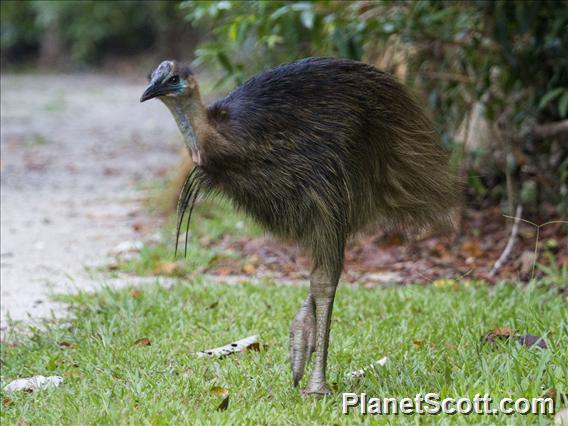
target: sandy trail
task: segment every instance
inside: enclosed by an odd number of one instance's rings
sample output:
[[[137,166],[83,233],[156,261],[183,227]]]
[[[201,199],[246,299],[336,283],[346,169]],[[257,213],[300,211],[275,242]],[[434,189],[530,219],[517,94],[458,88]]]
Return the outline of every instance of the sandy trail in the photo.
[[[61,307],[49,300],[49,295],[81,289],[91,289],[101,285],[101,278],[89,272],[90,268],[104,263],[113,247],[122,242],[140,238],[133,225],[151,221],[141,204],[142,194],[140,183],[154,180],[177,166],[180,143],[175,125],[165,108],[157,102],[138,103],[145,82],[143,78],[138,81],[94,75],[1,75],[1,313],[3,330],[7,325],[7,317],[16,320],[44,317],[61,311]]]

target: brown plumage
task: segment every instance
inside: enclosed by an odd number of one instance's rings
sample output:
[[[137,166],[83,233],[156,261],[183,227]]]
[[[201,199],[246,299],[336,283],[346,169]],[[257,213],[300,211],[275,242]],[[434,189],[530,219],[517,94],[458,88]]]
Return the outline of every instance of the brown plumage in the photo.
[[[291,326],[291,358],[295,385],[299,382],[312,351],[316,350],[316,361],[307,389],[307,393],[327,393],[325,369],[331,312],[335,290],[342,269],[345,243],[350,236],[371,226],[381,226],[406,230],[428,227],[445,228],[451,227],[450,210],[457,200],[455,182],[448,163],[448,157],[431,122],[407,90],[391,76],[363,63],[335,58],[309,58],[262,72],[208,108],[203,107],[195,78],[188,68],[172,61],[164,61],[154,72],[142,100],[158,96],[172,111],[197,166],[190,174],[180,198],[180,220],[187,209],[189,216],[199,192],[218,192],[229,198],[236,207],[248,214],[273,234],[297,242],[312,255],[313,263],[310,294]]]

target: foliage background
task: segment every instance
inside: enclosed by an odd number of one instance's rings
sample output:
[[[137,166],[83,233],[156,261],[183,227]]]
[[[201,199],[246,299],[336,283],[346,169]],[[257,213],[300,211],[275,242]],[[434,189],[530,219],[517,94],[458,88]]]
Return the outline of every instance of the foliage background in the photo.
[[[467,183],[466,198],[468,205],[479,208],[497,204],[511,214],[518,203],[535,216],[566,216],[568,205],[568,10],[564,2],[551,0],[533,1],[362,1],[329,1],[301,2],[203,1],[106,1],[1,2],[1,53],[3,67],[36,64],[44,67],[79,69],[104,65],[111,58],[130,59],[147,58],[137,62],[147,68],[160,57],[169,56],[193,60],[196,67],[205,68],[217,76],[217,90],[230,89],[262,69],[306,56],[329,55],[365,61],[393,73],[410,86],[429,108],[438,125],[445,144],[453,151],[456,164]]]

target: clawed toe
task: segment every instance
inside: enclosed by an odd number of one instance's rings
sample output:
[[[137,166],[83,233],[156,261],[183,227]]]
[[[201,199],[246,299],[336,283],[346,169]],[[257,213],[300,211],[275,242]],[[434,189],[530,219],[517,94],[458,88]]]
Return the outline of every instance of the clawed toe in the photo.
[[[309,362],[315,346],[315,319],[313,301],[310,296],[308,298],[297,314],[292,323],[290,329],[290,360],[292,368],[293,380],[294,386],[297,386],[303,376],[305,367]]]

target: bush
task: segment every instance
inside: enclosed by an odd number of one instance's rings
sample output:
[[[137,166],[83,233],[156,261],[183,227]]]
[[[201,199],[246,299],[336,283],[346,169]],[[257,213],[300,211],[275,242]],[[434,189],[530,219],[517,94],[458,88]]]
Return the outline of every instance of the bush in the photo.
[[[464,176],[468,176],[470,200],[479,206],[502,200],[508,202],[510,212],[514,204],[521,202],[536,209],[547,199],[565,210],[568,190],[568,168],[566,147],[561,144],[567,140],[566,118],[568,112],[567,9],[555,1],[530,2],[501,0],[490,2],[447,2],[424,0],[413,2],[324,1],[312,2],[250,2],[246,1],[182,2],[191,24],[210,31],[210,39],[196,50],[196,63],[221,67],[225,72],[219,84],[230,85],[240,83],[260,69],[306,56],[329,55],[367,61],[396,74],[425,97],[441,130],[445,143],[455,151]],[[486,138],[478,134],[485,129]]]

